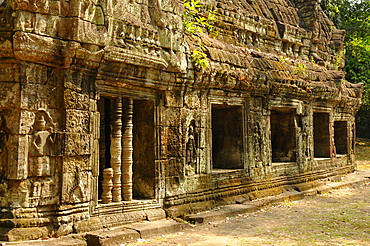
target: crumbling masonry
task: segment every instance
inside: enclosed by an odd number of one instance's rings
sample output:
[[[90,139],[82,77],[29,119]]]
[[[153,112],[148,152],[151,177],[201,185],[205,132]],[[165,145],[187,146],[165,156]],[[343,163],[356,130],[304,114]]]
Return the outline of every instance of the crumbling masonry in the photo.
[[[276,194],[290,188],[303,190],[314,186],[317,180],[354,171],[354,115],[360,105],[362,86],[347,83],[342,72],[344,31],[336,29],[322,11],[317,0],[208,0],[203,2],[204,13],[211,9],[217,13],[213,31],[197,35],[198,43],[183,28],[183,1],[172,0],[0,0],[0,240],[12,241],[62,235],[122,225],[128,222],[163,218],[167,215],[180,216],[219,205]],[[201,72],[191,62],[191,51],[197,48],[200,40],[211,64]]]

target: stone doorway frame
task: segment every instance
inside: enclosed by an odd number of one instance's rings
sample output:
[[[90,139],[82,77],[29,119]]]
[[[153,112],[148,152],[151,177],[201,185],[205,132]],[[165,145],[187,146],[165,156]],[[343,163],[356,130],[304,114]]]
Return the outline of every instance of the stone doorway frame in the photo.
[[[130,211],[156,208],[160,208],[160,195],[158,191],[160,190],[159,173],[157,172],[158,146],[157,142],[159,138],[158,131],[159,120],[158,113],[158,104],[157,95],[153,93],[123,89],[104,85],[101,89],[100,98],[121,98],[115,108],[116,119],[113,120],[116,121],[120,117],[123,121],[115,123],[115,126],[112,126],[112,131],[121,131],[123,134],[114,139],[117,150],[113,159],[116,160],[121,159],[121,165],[114,163],[114,166],[103,174],[101,171],[99,174],[99,153],[96,153],[95,169],[97,170],[94,184],[93,194],[95,206],[93,206],[93,215],[104,215],[105,213],[120,212],[129,209]],[[153,118],[153,145],[152,149],[153,153],[153,196],[138,200],[133,194],[133,178],[132,174],[133,162],[133,133],[132,135],[133,123],[132,125],[134,111],[133,106],[136,101],[146,101],[151,102]],[[104,185],[106,190],[110,190],[112,198],[108,195],[104,203],[99,194],[99,175],[109,176],[112,182]],[[129,115],[122,116],[122,99],[129,102],[128,108],[124,109],[129,111]],[[118,145],[123,141],[131,141],[131,145]],[[123,128],[131,128],[131,134],[124,133]],[[94,127],[100,128],[100,122],[95,122]],[[125,117],[132,123],[125,123]],[[122,182],[123,179],[128,180],[128,182]],[[124,156],[125,150],[128,155]],[[109,159],[112,161],[112,157]],[[100,192],[103,192],[100,188]]]

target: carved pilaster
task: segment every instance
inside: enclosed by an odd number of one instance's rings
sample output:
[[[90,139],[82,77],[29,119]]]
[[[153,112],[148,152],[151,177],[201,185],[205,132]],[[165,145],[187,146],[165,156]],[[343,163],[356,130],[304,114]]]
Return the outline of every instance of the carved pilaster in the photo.
[[[114,202],[118,202],[122,200],[121,193],[121,165],[122,143],[122,99],[123,98],[119,97],[112,100],[111,125],[111,144],[110,148],[111,156],[111,166],[113,170],[113,185],[112,198]]]
[[[122,138],[123,145],[122,152],[122,193],[124,201],[128,201],[132,200],[132,176],[133,154],[133,99],[126,99],[125,102],[124,118],[124,122]]]
[[[106,123],[105,125],[106,117],[106,106],[105,102],[106,100],[107,99],[103,98],[102,99],[98,101],[98,107],[100,115],[100,125],[99,150],[99,172],[103,172],[104,169],[106,165]]]
[[[112,202],[112,195],[113,181],[112,183],[113,175],[113,169],[111,168],[105,168],[103,171],[103,177],[102,190],[103,188],[102,195],[102,202],[104,203],[108,203]]]

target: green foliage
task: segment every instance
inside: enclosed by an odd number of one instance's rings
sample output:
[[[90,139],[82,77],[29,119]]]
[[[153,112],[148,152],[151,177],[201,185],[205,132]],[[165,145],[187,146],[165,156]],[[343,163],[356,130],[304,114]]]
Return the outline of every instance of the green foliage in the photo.
[[[204,48],[200,38],[199,38],[198,34],[203,33],[206,31],[212,31],[214,28],[214,22],[216,18],[215,12],[209,9],[203,12],[199,11],[204,7],[200,3],[200,1],[194,0],[184,0],[184,18],[183,20],[185,32],[193,37],[193,39],[197,40],[197,44],[200,50],[193,50],[191,56],[194,66],[201,70],[203,70],[210,65],[206,54],[203,52]]]
[[[370,1],[368,0],[357,1],[349,0],[323,0],[321,4],[324,10],[333,21],[337,27],[346,30],[346,37],[345,41],[346,53],[346,65],[344,69],[347,73],[347,80],[353,83],[365,83],[365,89],[370,90]],[[370,101],[365,101],[365,103],[370,103]]]
[[[209,31],[213,30],[213,24],[216,19],[216,16],[214,11],[210,10],[207,11],[207,13],[201,13],[200,10],[203,6],[200,3],[200,1],[192,0],[185,0],[184,3],[184,25],[185,31],[191,34],[203,33],[205,29]]]
[[[209,61],[208,63],[207,55],[203,52],[197,50],[193,50],[191,55],[192,61],[194,65],[195,66],[201,70],[205,70],[204,69],[209,66]]]
[[[363,98],[363,105],[357,115],[357,123],[358,135],[370,137],[369,133],[370,111],[370,0],[359,0],[355,1],[351,0],[322,0],[321,5],[327,14],[333,21],[337,27],[346,30],[346,37],[345,41],[346,55],[344,71],[347,71],[346,79],[353,83],[364,83],[365,92]]]
[[[280,57],[279,60],[281,63],[286,64],[287,62],[287,58],[285,57]]]
[[[293,74],[305,75],[307,74],[306,72],[307,68],[305,64],[301,63],[299,63],[294,66],[294,70]]]

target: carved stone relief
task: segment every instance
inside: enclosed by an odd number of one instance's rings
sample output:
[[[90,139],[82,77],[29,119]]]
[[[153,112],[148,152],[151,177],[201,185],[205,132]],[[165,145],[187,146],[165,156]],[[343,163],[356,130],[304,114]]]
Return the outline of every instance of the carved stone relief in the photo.
[[[188,133],[186,145],[186,157],[185,162],[186,160],[185,171],[188,176],[189,175],[199,173],[199,143],[199,130],[198,128],[195,120],[192,120],[188,128]]]
[[[52,131],[53,131],[54,125],[53,120],[49,114],[45,111],[41,111],[36,115],[35,122],[33,128],[33,133],[31,138],[30,149],[30,153],[31,155],[29,161],[30,161],[29,170],[29,176],[50,176],[51,174],[50,159],[51,149],[54,142]]]
[[[29,182],[30,182],[29,186],[30,192],[28,202],[29,200],[29,206],[31,207],[35,207],[45,205],[56,204],[58,200],[57,191],[58,193],[57,184],[54,178],[49,178],[43,179],[38,178],[34,179],[30,179]]]
[[[254,127],[253,135],[255,140],[255,159],[256,163],[257,163],[261,162],[262,158],[261,159],[262,155],[262,135],[260,123],[257,121],[256,120]]]
[[[86,195],[85,186],[83,182],[82,174],[78,166],[76,166],[76,171],[74,174],[74,184],[70,190],[69,189],[68,198],[69,202],[75,203],[82,202],[86,200]]]
[[[80,166],[76,166],[72,172],[64,173],[62,183],[62,195],[61,202],[69,204],[76,203],[84,202],[88,201],[91,197],[91,190],[88,189],[91,185],[92,175],[90,171],[83,170]]]

